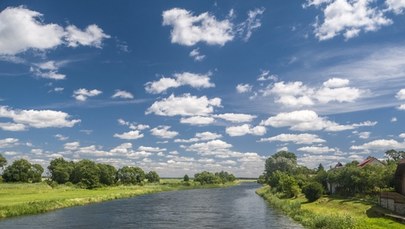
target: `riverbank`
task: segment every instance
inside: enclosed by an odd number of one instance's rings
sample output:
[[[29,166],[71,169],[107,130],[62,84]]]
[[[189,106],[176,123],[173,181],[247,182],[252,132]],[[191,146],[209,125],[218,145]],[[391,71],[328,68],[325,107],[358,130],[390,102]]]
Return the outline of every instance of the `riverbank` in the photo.
[[[303,196],[295,199],[279,199],[276,195],[272,194],[269,187],[266,186],[256,191],[257,194],[261,196],[274,207],[281,210],[289,216],[307,228],[340,228],[344,229],[348,228],[381,229],[387,228],[396,229],[404,228],[404,225],[390,219],[383,217],[384,213],[388,213],[388,211],[375,205],[372,203],[357,199],[343,199],[328,197],[323,197],[315,202],[309,203],[307,201]]]
[[[116,199],[125,198],[154,193],[167,191],[171,191],[206,188],[219,188],[237,185],[238,181],[224,184],[202,185],[192,182],[185,184],[178,180],[171,179],[169,180],[162,180],[160,184],[146,184],[142,186],[135,185],[131,186],[120,186],[106,187],[88,190],[77,188],[73,186],[59,185],[52,187],[45,183],[25,184],[0,183],[0,219],[9,217],[32,214],[42,213],[62,208],[84,205],[94,203]]]

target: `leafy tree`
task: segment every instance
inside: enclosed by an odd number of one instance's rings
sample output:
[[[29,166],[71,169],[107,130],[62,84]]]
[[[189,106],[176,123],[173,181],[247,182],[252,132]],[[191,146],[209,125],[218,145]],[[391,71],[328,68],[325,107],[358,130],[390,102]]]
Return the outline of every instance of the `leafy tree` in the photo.
[[[84,159],[80,161],[76,163],[75,163],[71,179],[72,183],[77,184],[82,187],[84,188],[91,189],[99,186],[100,184],[100,170],[96,163],[92,161],[85,159]]]
[[[259,176],[257,182],[257,183],[262,184],[266,184],[267,183],[266,176],[267,175],[263,174]]]
[[[293,197],[297,197],[298,195],[301,191],[295,178],[284,173],[285,174],[281,174],[279,181],[279,188],[281,192],[285,195],[285,197],[289,198]]]
[[[194,181],[199,182],[200,182],[201,185],[210,184],[214,184],[221,183],[221,181],[219,177],[212,173],[210,172],[204,171],[200,173],[196,173],[194,176]]]
[[[74,164],[75,163],[66,161],[64,158],[56,158],[49,163],[51,164],[47,167],[51,175],[51,179],[56,182],[60,184],[63,184],[71,180],[71,176],[74,168]]]
[[[297,168],[297,164],[296,157],[294,153],[283,151],[281,151],[277,153],[268,158],[265,163],[265,172],[267,177],[270,178],[275,171],[279,171],[288,173],[289,174],[293,174]]]
[[[389,161],[393,161],[397,163],[401,160],[404,159],[405,159],[405,151],[397,151],[392,149],[390,150],[389,150],[385,152],[385,156],[387,157]]]
[[[321,184],[317,182],[312,182],[308,184],[302,189],[302,191],[309,202],[311,202],[315,201],[321,197],[324,191],[324,190]]]
[[[159,176],[157,173],[158,172],[153,171],[150,171],[150,172],[145,175],[147,176],[145,176],[148,181],[148,182],[153,183],[155,183],[160,181],[160,177]]]
[[[143,170],[141,168],[137,167],[124,166],[124,167],[118,170],[117,173],[117,179],[123,184],[141,184],[145,178],[145,174]]]
[[[322,172],[320,171],[325,171],[324,166],[323,167],[322,163],[320,163],[317,169],[317,173]]]
[[[117,170],[114,166],[108,164],[104,164],[98,163],[97,166],[100,172],[99,175],[99,180],[101,184],[107,185],[109,186],[115,184],[116,180]]]
[[[236,180],[236,179],[234,175],[227,172],[222,171],[218,173],[215,173],[215,176],[219,177],[219,178],[221,182],[221,183],[232,182]]]
[[[1,154],[0,155],[0,169],[1,167],[2,171],[7,163],[7,161],[5,157]]]
[[[183,179],[184,182],[188,182],[190,179],[188,175],[186,174]]]
[[[26,160],[25,159],[21,159],[13,162],[10,166],[6,167],[3,174],[3,178],[5,182],[40,182],[41,180],[41,176],[44,170],[43,169],[39,164],[35,164],[33,165]]]

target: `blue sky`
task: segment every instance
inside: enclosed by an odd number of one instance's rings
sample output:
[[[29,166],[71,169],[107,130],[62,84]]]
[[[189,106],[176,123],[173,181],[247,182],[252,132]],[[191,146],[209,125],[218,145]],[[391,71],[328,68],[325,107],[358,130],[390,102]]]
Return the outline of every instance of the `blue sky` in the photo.
[[[120,167],[126,165],[139,166],[148,171],[155,170],[162,176],[181,176],[205,170],[214,171],[227,170],[239,176],[254,177],[262,173],[265,159],[279,150],[288,150],[297,154],[299,163],[312,168],[323,162],[325,167],[340,162],[360,161],[370,155],[383,159],[386,149],[405,149],[405,42],[405,2],[401,0],[309,0],[305,1],[190,1],[89,1],[82,2],[62,1],[0,1],[0,153],[10,161],[23,158],[46,166],[51,159],[62,156],[71,160],[90,159]]]

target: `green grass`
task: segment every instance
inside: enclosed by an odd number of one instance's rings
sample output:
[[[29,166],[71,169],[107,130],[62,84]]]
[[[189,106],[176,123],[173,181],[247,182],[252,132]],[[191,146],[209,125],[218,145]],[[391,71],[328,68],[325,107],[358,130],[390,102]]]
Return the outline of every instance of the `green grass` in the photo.
[[[308,203],[304,196],[294,199],[280,199],[270,191],[269,187],[264,187],[256,191],[258,194],[267,200],[270,204],[284,212],[295,220],[299,222],[307,228],[343,228],[376,229],[391,228],[389,229],[405,228],[403,224],[397,222],[391,219],[383,217],[385,213],[389,213],[389,211],[377,206],[371,202],[359,199],[347,199],[328,197],[324,197],[314,202]]]
[[[148,184],[141,186],[118,186],[99,188],[90,190],[86,189],[80,189],[72,186],[60,185],[53,188],[45,183],[25,184],[0,183],[0,219],[8,217],[30,214],[34,214],[41,213],[67,207],[82,205],[121,198],[126,198],[141,195],[159,192],[201,188],[209,188],[226,187],[236,185],[237,182],[220,185],[206,185],[202,186],[191,182],[185,185],[179,180],[174,180],[170,179],[170,183],[163,179],[160,184]]]

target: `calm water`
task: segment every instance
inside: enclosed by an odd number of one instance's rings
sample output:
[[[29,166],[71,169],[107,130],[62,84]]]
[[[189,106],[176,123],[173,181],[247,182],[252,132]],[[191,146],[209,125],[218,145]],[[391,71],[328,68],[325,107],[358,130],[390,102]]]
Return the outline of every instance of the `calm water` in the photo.
[[[0,221],[0,228],[83,228],[194,228],[247,228],[251,229],[266,228],[302,228],[281,213],[269,207],[262,198],[256,195],[255,191],[259,186],[253,183],[245,183],[238,186],[222,189],[215,189],[193,190],[160,193],[132,198],[112,201],[84,206],[63,209],[39,215],[20,217]]]

